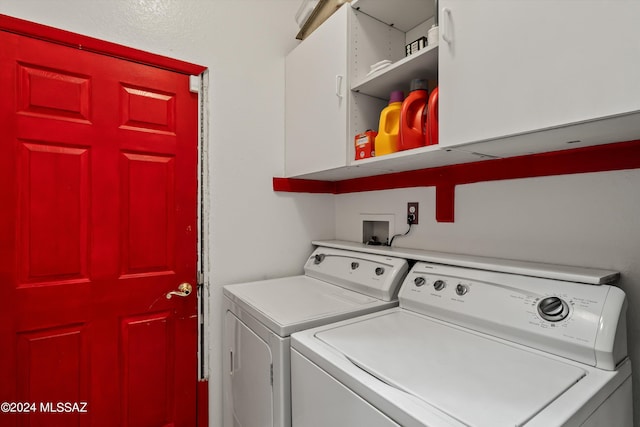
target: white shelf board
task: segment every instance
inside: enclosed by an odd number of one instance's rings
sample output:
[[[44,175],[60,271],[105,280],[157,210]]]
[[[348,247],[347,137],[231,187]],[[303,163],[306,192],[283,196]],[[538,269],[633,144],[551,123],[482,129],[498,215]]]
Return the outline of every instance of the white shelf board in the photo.
[[[301,178],[333,181],[434,167],[474,162],[502,157],[510,157],[599,145],[616,142],[636,140],[640,138],[640,111],[589,121],[581,122],[533,132],[506,136],[499,138],[451,147],[436,145],[398,152],[383,156],[359,160],[350,160],[349,165],[344,167],[295,177]],[[573,144],[566,144],[570,141],[578,141]]]
[[[352,86],[352,90],[382,99],[388,99],[391,92],[395,90],[403,90],[408,93],[410,81],[415,78],[422,78],[436,80],[438,76],[438,44],[427,47],[392,64],[366,77],[366,78]]]
[[[329,241],[311,241],[314,245],[319,246],[350,250],[382,255],[399,257],[413,260],[493,271],[559,280],[596,285],[615,283],[619,279],[620,273],[616,271],[542,263],[459,254],[423,250],[383,246],[372,246],[361,243],[335,240]]]
[[[354,0],[350,3],[352,7],[404,32],[408,31],[435,15],[435,0]]]
[[[344,167],[296,176],[289,176],[289,178],[295,178],[334,181],[408,171],[450,165],[475,162],[492,158],[465,151],[455,150],[445,150],[436,145],[393,153],[383,156],[351,161],[349,165]]]

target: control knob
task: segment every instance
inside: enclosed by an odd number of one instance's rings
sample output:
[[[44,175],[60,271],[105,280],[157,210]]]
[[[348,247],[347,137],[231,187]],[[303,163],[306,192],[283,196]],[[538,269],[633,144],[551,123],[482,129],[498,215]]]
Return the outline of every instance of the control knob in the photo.
[[[565,301],[558,297],[552,296],[554,297],[547,297],[541,300],[538,304],[538,312],[543,319],[552,322],[556,322],[560,321],[564,319],[568,316],[569,312],[569,306]]]
[[[462,284],[458,284],[456,287],[456,293],[458,296],[462,296],[466,294],[468,291],[469,290],[467,286]]]
[[[420,276],[419,276],[414,279],[414,283],[416,287],[420,287],[424,285],[426,282],[425,278]]]
[[[446,286],[446,282],[445,282],[442,280],[436,280],[433,285],[433,286],[436,291],[440,291],[444,289]]]

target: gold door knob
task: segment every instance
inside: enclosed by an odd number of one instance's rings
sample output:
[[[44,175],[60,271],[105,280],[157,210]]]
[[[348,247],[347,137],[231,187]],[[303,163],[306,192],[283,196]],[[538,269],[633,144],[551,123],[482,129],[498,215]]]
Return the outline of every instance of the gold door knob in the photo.
[[[167,293],[166,296],[167,299],[171,299],[173,295],[179,296],[181,297],[185,297],[191,294],[192,290],[192,285],[188,283],[185,282],[180,284],[177,291],[172,291]]]

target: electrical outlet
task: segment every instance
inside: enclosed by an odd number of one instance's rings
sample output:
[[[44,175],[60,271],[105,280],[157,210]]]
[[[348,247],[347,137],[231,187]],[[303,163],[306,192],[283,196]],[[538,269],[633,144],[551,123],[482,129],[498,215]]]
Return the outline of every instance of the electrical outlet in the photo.
[[[418,209],[419,205],[418,202],[409,202],[407,205],[407,223],[410,224],[418,224],[419,217],[418,212],[419,214]]]

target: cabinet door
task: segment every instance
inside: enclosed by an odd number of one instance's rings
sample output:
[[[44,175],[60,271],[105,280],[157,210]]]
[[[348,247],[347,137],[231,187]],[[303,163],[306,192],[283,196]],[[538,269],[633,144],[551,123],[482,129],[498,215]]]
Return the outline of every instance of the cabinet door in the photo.
[[[441,146],[455,146],[561,126],[640,110],[640,51],[638,18],[640,14],[640,2],[623,0],[617,1],[595,0],[576,1],[506,0],[441,0],[440,4],[439,103],[440,136]],[[527,138],[527,144],[537,144],[536,138]]]
[[[347,79],[347,35],[348,13],[350,8],[347,4],[337,11],[286,57],[285,137],[285,176],[293,176],[345,166],[347,159],[346,130],[349,85]]]

